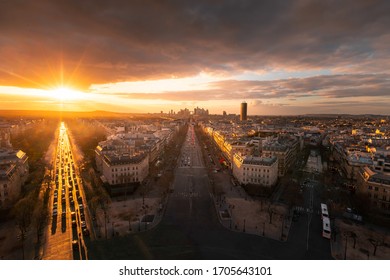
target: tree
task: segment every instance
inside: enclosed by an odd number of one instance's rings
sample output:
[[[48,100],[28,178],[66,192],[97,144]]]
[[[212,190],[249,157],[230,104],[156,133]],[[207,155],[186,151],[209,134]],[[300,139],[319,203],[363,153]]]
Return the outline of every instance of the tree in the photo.
[[[268,208],[269,220],[269,224],[272,224],[272,219],[274,212],[274,211],[271,207],[271,206],[270,204]]]
[[[382,246],[385,244],[381,241],[377,239],[371,238],[369,238],[368,241],[372,244],[374,248],[373,255],[374,256],[376,255],[377,247]]]
[[[22,249],[23,259],[25,258],[24,245],[25,238],[32,221],[32,217],[34,208],[34,202],[31,195],[24,198],[23,198],[16,203],[12,211],[13,216],[14,215],[17,226],[20,232],[19,234],[21,242],[22,242]]]
[[[35,208],[33,216],[35,225],[36,226],[37,242],[38,244],[40,241],[40,237],[42,232],[47,224],[48,220],[48,210],[46,206],[46,204],[39,203],[39,205]]]
[[[350,234],[350,236],[353,240],[354,242],[353,245],[354,250],[356,246],[357,234],[355,232],[351,231]]]

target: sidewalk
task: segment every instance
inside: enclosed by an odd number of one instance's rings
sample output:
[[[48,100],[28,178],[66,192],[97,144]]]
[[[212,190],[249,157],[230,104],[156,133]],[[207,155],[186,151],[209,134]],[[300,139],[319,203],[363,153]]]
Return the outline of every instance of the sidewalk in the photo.
[[[239,186],[234,186],[230,179],[230,175],[226,171],[209,174],[215,183],[215,188],[218,189],[221,195],[214,195],[213,198],[215,203],[215,207],[220,221],[223,226],[233,231],[242,232],[253,234],[281,241],[287,240],[292,220],[288,213],[288,209],[285,205],[273,203],[265,199],[254,199],[248,196],[244,190]]]
[[[166,204],[167,196],[163,197],[163,195],[154,190],[150,190],[152,191],[145,195],[144,197],[136,192],[135,194],[126,197],[122,196],[112,198],[107,211],[107,219],[106,224],[103,210],[99,208],[97,211],[97,220],[95,223],[95,235],[97,239],[106,239],[106,230],[107,232],[107,239],[117,236],[122,236],[141,231],[149,230],[157,226],[163,217],[164,210],[164,205]]]
[[[390,235],[388,229],[387,231],[371,225],[363,224],[357,224],[351,221],[343,219],[335,219],[334,223],[335,225],[336,236],[333,236],[331,243],[332,256],[336,259],[342,259],[365,260],[369,259],[384,260],[390,260]],[[374,244],[377,245],[375,255],[374,254],[375,248]],[[336,242],[334,239],[336,237]]]

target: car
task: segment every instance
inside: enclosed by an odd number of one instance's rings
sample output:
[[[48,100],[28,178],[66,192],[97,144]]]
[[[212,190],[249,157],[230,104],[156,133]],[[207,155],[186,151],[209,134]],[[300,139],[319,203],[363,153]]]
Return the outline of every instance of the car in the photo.
[[[91,234],[90,233],[88,229],[86,227],[83,231],[83,235],[87,237]]]
[[[83,204],[79,204],[79,209],[81,210],[85,209],[83,207]]]
[[[78,241],[77,240],[73,240],[72,243],[72,248],[76,250],[80,249],[79,248]]]
[[[58,212],[57,209],[53,209],[53,216],[57,216]]]

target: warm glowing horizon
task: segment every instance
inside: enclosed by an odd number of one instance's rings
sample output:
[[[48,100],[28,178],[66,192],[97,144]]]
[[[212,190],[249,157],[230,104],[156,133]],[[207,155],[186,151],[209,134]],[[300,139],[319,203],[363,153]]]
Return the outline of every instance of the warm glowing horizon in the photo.
[[[118,5],[106,5],[84,1],[80,3],[34,4],[22,1],[23,9],[10,3],[3,11],[0,38],[0,109],[31,110],[88,111],[103,110],[115,112],[149,113],[199,107],[209,109],[211,114],[239,113],[241,100],[247,100],[249,115],[289,115],[321,113],[328,114],[389,114],[390,57],[387,13],[381,12],[389,9],[389,3],[371,4],[355,0],[353,8],[346,4],[335,5],[324,3],[260,3],[256,1],[247,5],[231,3],[221,8],[212,4],[178,3],[164,8],[154,3],[140,5],[129,2]],[[29,25],[29,32],[24,28],[26,21]]]

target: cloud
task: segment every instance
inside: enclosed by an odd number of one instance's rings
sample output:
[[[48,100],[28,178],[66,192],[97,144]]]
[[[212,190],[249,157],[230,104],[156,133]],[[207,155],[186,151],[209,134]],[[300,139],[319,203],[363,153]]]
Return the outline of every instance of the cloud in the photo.
[[[124,98],[133,99],[156,100],[183,101],[235,100],[248,100],[250,105],[257,106],[261,104],[266,100],[284,99],[295,102],[310,97],[317,97],[323,99],[335,99],[364,97],[385,98],[389,97],[390,79],[390,75],[386,74],[351,74],[349,75],[327,75],[311,77],[286,79],[269,81],[224,80],[215,82],[210,82],[206,85],[211,89],[203,90],[152,93],[117,93],[112,95]]]
[[[386,73],[390,65],[390,38],[388,34],[390,2],[386,1],[250,1],[225,1],[222,6],[219,1],[60,1],[33,1],[22,0],[18,1],[1,1],[0,9],[0,84],[43,87],[61,83],[73,84],[87,89],[91,83],[102,83],[194,76],[202,71],[227,76],[244,71],[266,71],[270,69],[287,69],[293,71],[327,68],[339,73]],[[289,90],[275,89],[270,84],[267,88],[280,95],[290,95]],[[261,92],[237,93],[241,95],[262,96]]]

